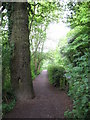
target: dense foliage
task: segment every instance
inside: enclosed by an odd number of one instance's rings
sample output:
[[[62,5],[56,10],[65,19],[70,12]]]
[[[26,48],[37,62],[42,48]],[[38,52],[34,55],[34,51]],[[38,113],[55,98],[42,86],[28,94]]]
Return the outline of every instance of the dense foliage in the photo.
[[[11,81],[10,72],[10,60],[12,48],[10,48],[8,37],[8,32],[7,25],[8,21],[6,11],[5,9],[2,14],[3,18],[2,17],[3,21],[2,19],[2,25],[1,29],[2,29],[1,33],[2,37],[2,86],[3,84],[2,89],[2,97],[3,101],[2,102],[2,106],[3,114],[7,114],[5,113],[9,111],[12,109],[13,109],[13,108],[15,104],[15,98],[11,84],[10,79]]]
[[[47,27],[51,21],[57,21],[60,14],[59,3],[57,2],[41,1],[35,1],[37,2],[32,2],[28,3],[28,11],[29,25],[28,25],[30,37],[29,36],[30,44],[30,53],[31,51],[30,57],[31,61],[30,65],[31,65],[32,78],[34,79],[40,72],[43,64],[43,60],[47,60],[46,65],[46,69],[48,65],[48,67],[49,79],[50,83],[56,86],[60,87],[60,89],[64,89],[68,81],[69,87],[69,95],[72,99],[73,103],[73,109],[74,110],[70,111],[69,110],[65,112],[65,116],[71,118],[78,119],[83,118],[81,119],[85,119],[89,117],[90,107],[90,94],[89,96],[90,89],[89,85],[90,65],[88,62],[90,56],[89,53],[90,52],[89,48],[90,42],[89,44],[90,38],[90,9],[89,11],[90,6],[90,2],[70,2],[64,3],[63,1],[63,7],[66,18],[63,20],[69,25],[71,29],[66,38],[64,38],[59,42],[58,46],[55,51],[50,51],[46,54],[47,53],[43,53],[43,49],[44,43],[46,39],[46,31]],[[0,43],[0,46],[2,46],[2,77],[3,89],[2,87],[3,95],[3,111],[4,115],[7,111],[9,111],[14,108],[15,102],[15,98],[11,84],[10,62],[12,54],[13,48],[13,43],[11,47],[10,44],[9,37],[10,31],[9,24],[13,24],[9,20],[10,16],[10,12],[9,14],[5,8],[2,14],[2,43]]]
[[[43,49],[46,38],[46,30],[50,22],[55,21],[57,21],[60,15],[59,12],[60,14],[59,9],[60,9],[59,5],[59,2],[55,1],[54,2],[44,1],[33,1],[35,2],[30,2],[29,5],[29,21],[30,37],[30,43],[31,59],[31,64],[32,78],[34,79],[41,71],[43,60],[46,59],[44,53],[43,54]]]
[[[52,85],[60,87],[60,89],[65,89],[66,81],[66,79],[64,75],[65,73],[65,69],[61,66],[54,65],[50,65],[49,64],[48,69],[49,80]]]
[[[69,85],[69,89],[68,93],[71,98],[73,102],[73,110],[71,111],[67,110],[65,113],[65,116],[69,118],[78,119],[86,119],[90,117],[89,115],[90,111],[90,101],[89,103],[90,97],[89,93],[90,91],[89,84],[90,64],[88,63],[89,57],[89,48],[90,42],[89,44],[90,38],[90,20],[89,11],[90,3],[88,2],[67,2],[65,5],[63,2],[64,7],[63,7],[66,17],[63,22],[67,22],[71,29],[66,38],[60,39],[58,46],[59,49],[60,47],[60,50],[56,48],[56,50],[50,53],[51,58],[51,62],[47,62],[50,64],[55,64],[54,66],[58,65],[63,65],[66,71],[65,76]],[[58,78],[55,71],[56,71],[56,67],[50,66],[49,70],[49,74],[50,74],[50,70],[52,71],[51,74],[51,76],[49,76],[50,81],[52,84],[56,81],[56,77],[59,84],[60,75],[59,77],[60,73],[61,72],[57,72],[58,74]],[[67,43],[66,41],[67,39]],[[54,80],[53,78],[54,76]],[[66,12],[67,11],[69,12]]]
[[[90,73],[89,67],[90,67],[88,63],[89,47],[89,43],[90,37],[89,33],[90,33],[89,27],[90,23],[89,10],[89,6],[90,6],[89,2],[85,2],[81,3],[75,3],[75,6],[73,6],[73,15],[68,17],[68,20],[70,24],[71,28],[73,28],[68,34],[67,38],[69,44],[68,44],[61,49],[61,53],[62,53],[64,57],[64,61],[66,66],[66,69],[67,73],[65,74],[68,79],[69,87],[69,94],[73,100],[73,110],[71,111],[67,111],[65,114],[66,116],[71,117],[75,119],[76,119],[80,118],[85,119],[88,117],[90,109],[90,104],[89,100],[90,98],[89,93],[89,89],[90,89],[88,85],[89,85],[89,78],[88,74]],[[70,5],[69,6],[70,8]]]

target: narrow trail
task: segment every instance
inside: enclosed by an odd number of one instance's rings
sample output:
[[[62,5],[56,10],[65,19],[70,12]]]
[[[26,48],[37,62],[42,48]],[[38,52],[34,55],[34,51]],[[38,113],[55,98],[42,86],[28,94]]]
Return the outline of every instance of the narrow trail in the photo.
[[[48,75],[47,71],[42,71],[42,73],[34,80],[33,85],[34,83],[34,88],[36,97],[34,99],[30,100],[30,103],[27,103],[16,105],[14,109],[6,115],[6,118],[64,118],[64,112],[68,109],[72,109],[72,103],[70,99],[64,91],[60,91],[59,89],[55,88],[49,84],[48,79]]]

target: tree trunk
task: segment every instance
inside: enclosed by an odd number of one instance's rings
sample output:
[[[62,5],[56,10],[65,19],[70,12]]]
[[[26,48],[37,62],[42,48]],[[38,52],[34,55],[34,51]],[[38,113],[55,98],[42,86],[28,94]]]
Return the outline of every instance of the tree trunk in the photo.
[[[11,66],[11,79],[12,87],[14,88],[15,96],[16,94],[16,99],[20,101],[26,101],[30,99],[35,96],[34,95],[33,86],[31,77],[30,60],[30,56],[29,41],[29,37],[28,22],[28,18],[27,3],[23,3],[23,2],[20,3],[16,2],[18,3],[13,3],[13,10],[14,8],[12,15],[11,13],[11,18],[13,22],[12,26],[12,30],[10,38],[10,44],[12,49]]]

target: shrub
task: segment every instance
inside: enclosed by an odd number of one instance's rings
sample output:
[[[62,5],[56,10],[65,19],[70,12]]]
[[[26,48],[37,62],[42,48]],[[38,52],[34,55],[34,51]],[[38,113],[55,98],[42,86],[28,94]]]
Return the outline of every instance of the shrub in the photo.
[[[57,86],[59,87],[59,85],[61,89],[64,89],[66,80],[64,75],[65,71],[65,70],[62,66],[54,65],[49,65],[48,68],[48,72],[49,80],[52,85]]]
[[[10,103],[2,103],[2,106],[3,116],[3,118],[5,114],[10,111],[14,108],[16,102],[14,98]]]
[[[2,106],[3,118],[5,114],[13,109],[15,105],[16,101],[15,94],[14,96],[13,90],[11,86],[11,83],[9,79],[7,80],[5,80],[4,83],[2,90],[2,100],[3,98],[2,104]]]
[[[78,119],[82,118],[82,120],[84,120],[90,115],[88,115],[90,111],[90,101],[89,103],[90,96],[89,92],[90,88],[88,84],[89,84],[89,79],[88,77],[90,73],[90,68],[89,70],[90,65],[88,64],[89,56],[88,56],[90,52],[89,51],[88,47],[89,43],[88,44],[89,38],[89,33],[88,35],[87,31],[89,31],[90,30],[86,28],[88,27],[83,26],[79,28],[82,28],[80,29],[83,33],[78,36],[75,40],[74,38],[74,41],[66,46],[62,51],[63,51],[64,58],[65,64],[66,62],[66,67],[65,67],[67,71],[66,75],[65,73],[66,78],[70,78],[68,79],[69,89],[69,95],[73,100],[73,110],[71,111],[66,111],[65,114],[66,117],[73,117],[73,119]],[[85,32],[83,32],[83,30],[86,30],[86,32]]]
[[[68,63],[67,67],[68,67],[66,75],[67,78],[69,75],[70,79],[68,80],[69,84],[69,94],[72,98],[73,100],[73,104],[74,106],[72,112],[69,111],[65,113],[66,116],[70,116],[70,115],[74,117],[75,119],[77,118],[81,118],[85,119],[90,108],[89,103],[90,105],[88,97],[89,98],[90,98],[89,93],[88,79],[88,75],[87,77],[89,71],[88,70],[88,64],[87,62],[88,58],[88,54],[86,54],[84,55],[75,59],[75,60],[77,59],[78,61],[78,65],[74,67],[73,68],[73,64]]]

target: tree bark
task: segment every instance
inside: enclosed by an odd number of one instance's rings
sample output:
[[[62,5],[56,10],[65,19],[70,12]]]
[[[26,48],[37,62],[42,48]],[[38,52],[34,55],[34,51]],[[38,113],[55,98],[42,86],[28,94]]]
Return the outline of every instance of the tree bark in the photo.
[[[10,44],[12,49],[11,66],[11,79],[12,87],[14,88],[15,96],[16,94],[16,99],[20,101],[25,101],[29,100],[34,97],[33,85],[32,82],[31,75],[30,60],[29,37],[28,22],[28,18],[27,3],[23,3],[23,2],[20,3],[16,2],[18,3],[13,3],[13,9],[14,9],[11,16],[13,22],[11,23],[13,23],[12,27],[12,31],[10,39]]]

